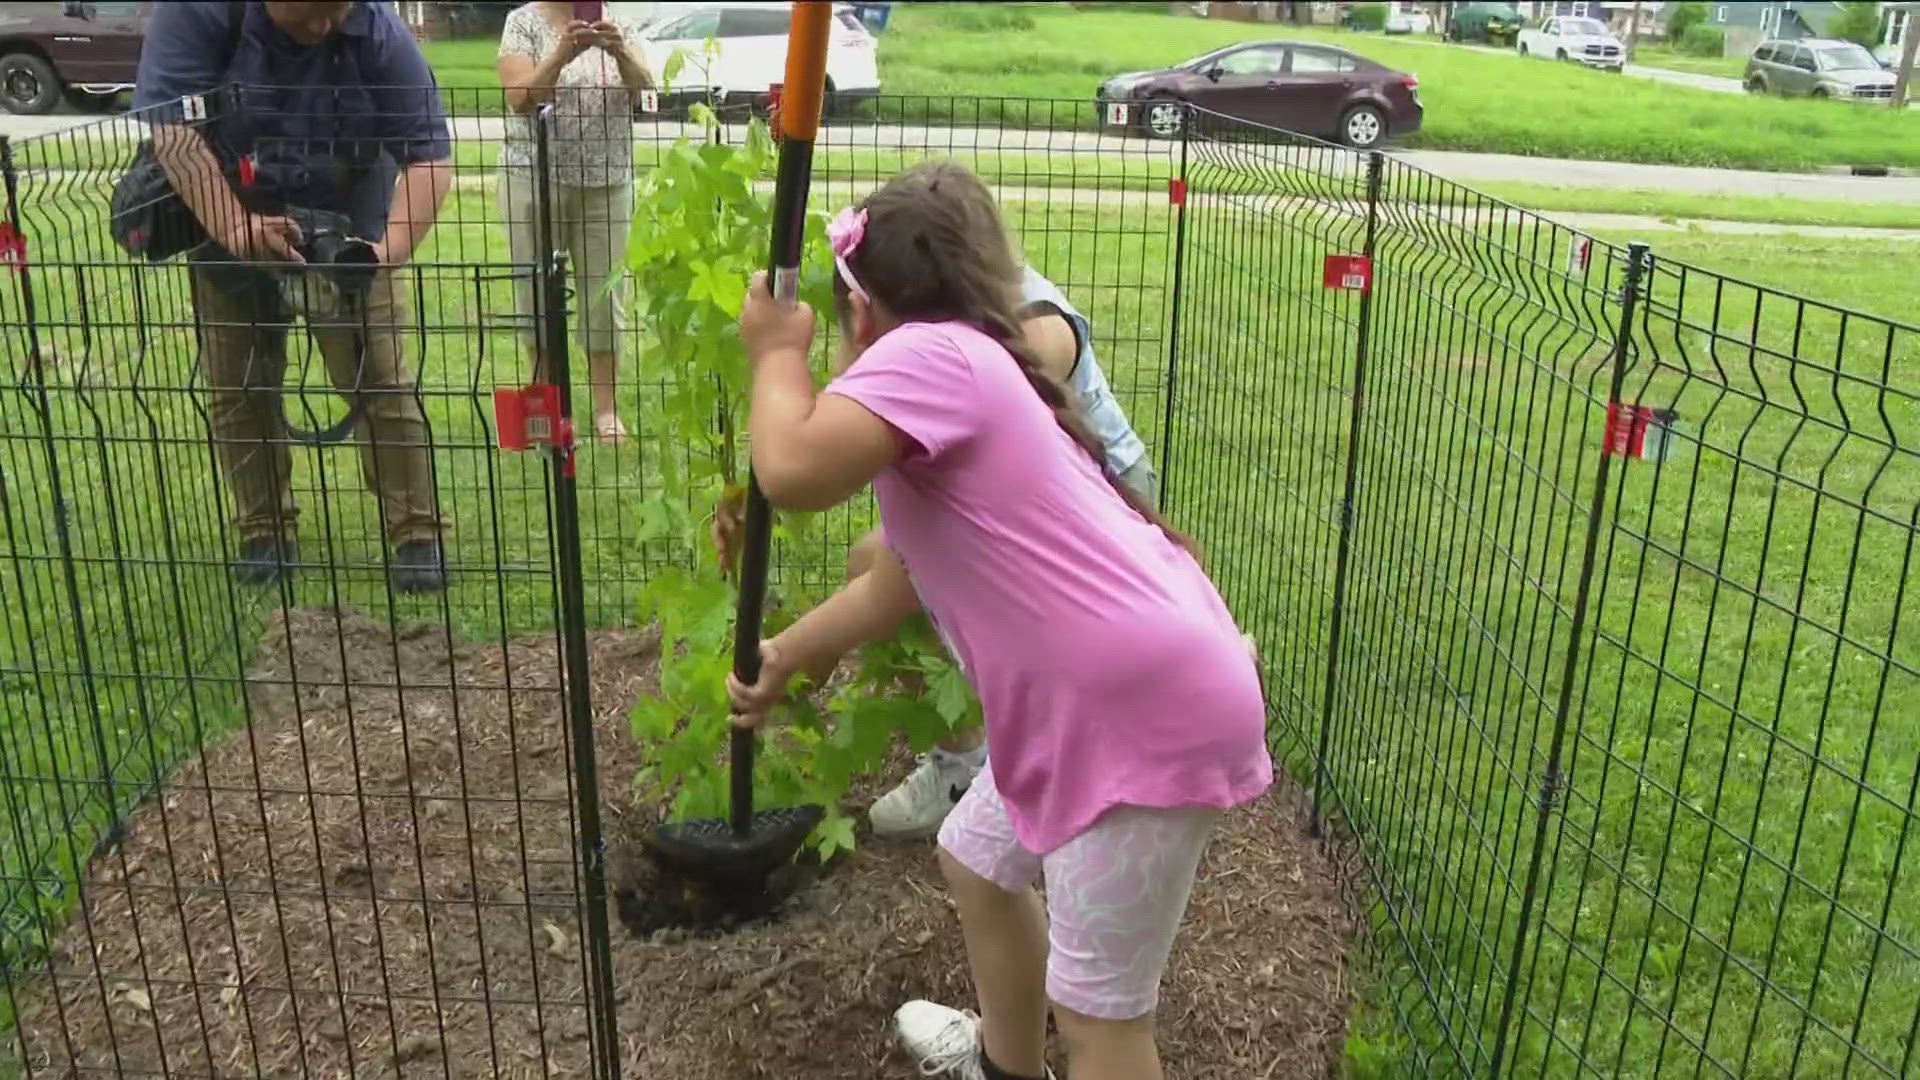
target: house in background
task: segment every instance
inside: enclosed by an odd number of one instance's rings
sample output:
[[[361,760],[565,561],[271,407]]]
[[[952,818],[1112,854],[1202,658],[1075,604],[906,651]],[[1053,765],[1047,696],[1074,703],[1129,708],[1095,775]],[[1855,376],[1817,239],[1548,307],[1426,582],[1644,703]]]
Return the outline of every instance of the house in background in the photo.
[[[1707,23],[1725,34],[1727,55],[1744,55],[1764,40],[1772,38],[1794,39],[1826,36],[1845,8],[1839,0],[1706,0]],[[1555,16],[1587,16],[1606,22],[1616,33],[1625,35],[1635,6],[1630,0],[1528,0],[1515,5],[1534,24]],[[1641,15],[1640,34],[1644,37],[1664,37],[1668,18],[1681,0],[1643,0],[1639,8]],[[1905,11],[1889,10],[1882,17],[1882,39],[1874,51],[1879,56],[1897,56],[1910,17]]]
[[[1336,3],[1322,3],[1311,0],[1249,0],[1245,3],[1228,0],[1214,0],[1214,2],[1176,2],[1169,5],[1173,14],[1188,14],[1202,18],[1249,22],[1281,22],[1331,24],[1337,20],[1337,9],[1342,6]]]
[[[1743,55],[1764,40],[1772,38],[1793,39],[1828,36],[1831,26],[1843,13],[1843,4],[1835,0],[1711,0],[1707,5],[1709,25],[1722,29],[1726,36],[1727,55]],[[1886,10],[1883,5],[1880,40],[1871,47],[1875,55],[1884,58],[1897,55],[1911,17],[1905,10]]]
[[[507,15],[518,4],[513,0],[392,0],[393,7],[420,40],[497,35]]]
[[[1634,16],[1635,6],[1632,0],[1528,0],[1515,4],[1516,9],[1535,26],[1546,19],[1565,16],[1594,18],[1608,25],[1616,34],[1625,35]],[[1639,32],[1642,37],[1659,37],[1665,35],[1668,4],[1658,0],[1644,0],[1639,6]]]
[[[1728,32],[1730,49],[1734,35],[1754,36],[1754,43],[1767,38],[1793,39],[1824,36],[1827,26],[1843,12],[1837,0],[1711,0],[1708,4],[1708,24]]]

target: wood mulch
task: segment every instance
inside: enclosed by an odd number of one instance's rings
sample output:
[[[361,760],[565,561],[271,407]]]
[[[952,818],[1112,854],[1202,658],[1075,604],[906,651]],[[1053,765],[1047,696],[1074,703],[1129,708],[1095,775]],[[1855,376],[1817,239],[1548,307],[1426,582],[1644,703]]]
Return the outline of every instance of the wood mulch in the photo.
[[[572,835],[571,773],[552,638],[462,646],[437,625],[391,627],[358,614],[298,609],[272,622],[248,674],[249,725],[215,740],[130,818],[123,843],[93,860],[85,900],[37,969],[11,978],[28,1068],[53,1074],[473,1077],[585,1075],[588,1068],[588,1021]],[[913,996],[970,1005],[961,939],[927,844],[867,841],[790,902],[783,919],[712,938],[665,930],[637,939],[614,921],[614,974],[624,1075],[679,1080],[916,1077],[916,1067],[891,1045],[890,1011]],[[1338,1067],[1352,994],[1345,961],[1351,923],[1323,846],[1307,836],[1298,788],[1283,780],[1267,798],[1226,817],[1208,853],[1165,987],[1158,1020],[1168,1076],[1191,1080],[1326,1077]],[[639,761],[625,713],[657,678],[657,638],[645,631],[603,631],[591,640],[601,794],[612,813],[612,876],[621,878],[627,837],[653,820],[653,808],[633,808],[629,787]],[[853,799],[866,801],[912,765],[906,751]]]

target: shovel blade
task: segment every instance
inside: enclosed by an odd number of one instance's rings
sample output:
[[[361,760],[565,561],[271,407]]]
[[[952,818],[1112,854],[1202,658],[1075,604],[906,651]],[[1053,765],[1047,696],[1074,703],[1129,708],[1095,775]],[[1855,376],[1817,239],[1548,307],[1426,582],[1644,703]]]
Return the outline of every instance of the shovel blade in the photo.
[[[767,877],[794,858],[811,832],[825,819],[825,809],[815,804],[758,811],[744,834],[739,833],[724,819],[697,819],[658,825],[645,841],[648,853],[663,870],[688,879],[708,882],[731,889],[764,887]]]

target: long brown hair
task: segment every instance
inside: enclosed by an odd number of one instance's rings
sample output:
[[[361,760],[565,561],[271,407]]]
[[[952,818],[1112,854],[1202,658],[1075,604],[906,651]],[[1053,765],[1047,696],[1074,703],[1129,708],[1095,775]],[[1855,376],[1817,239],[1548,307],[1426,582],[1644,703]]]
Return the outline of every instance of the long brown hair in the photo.
[[[1185,549],[1193,550],[1192,541],[1173,527],[1153,507],[1111,472],[1102,444],[1082,417],[1075,397],[1048,375],[1024,343],[1019,301],[1021,273],[989,190],[975,174],[955,161],[932,161],[914,165],[861,202],[868,215],[863,240],[845,260],[862,288],[889,314],[904,321],[963,321],[991,337],[1010,354],[1039,398],[1051,409],[1058,424],[1085,451],[1127,504]],[[850,288],[836,274],[833,293],[841,326],[848,326]]]

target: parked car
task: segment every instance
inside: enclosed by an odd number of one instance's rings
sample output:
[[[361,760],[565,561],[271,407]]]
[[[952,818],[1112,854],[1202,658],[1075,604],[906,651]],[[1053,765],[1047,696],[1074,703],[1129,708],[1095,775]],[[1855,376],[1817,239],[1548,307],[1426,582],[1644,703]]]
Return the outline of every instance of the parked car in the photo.
[[[1752,53],[1746,65],[1744,80],[1748,92],[1841,99],[1891,101],[1897,79],[1865,48],[1852,42],[1832,39],[1803,39],[1795,41],[1772,40],[1761,43]]]
[[[1158,137],[1175,137],[1183,133],[1186,104],[1269,127],[1343,142],[1358,149],[1376,148],[1390,137],[1407,135],[1419,129],[1424,116],[1416,78],[1339,48],[1316,44],[1275,41],[1232,45],[1165,69],[1114,76],[1101,85],[1095,97],[1103,124],[1141,130]]]
[[[1446,33],[1447,40],[1457,42],[1483,42],[1500,47],[1510,47],[1525,24],[1524,19],[1511,3],[1471,2],[1456,6],[1448,23]]]
[[[1625,47],[1600,20],[1585,17],[1561,16],[1547,19],[1538,29],[1522,29],[1518,35],[1518,49],[1522,56],[1534,55],[1562,61],[1574,61],[1586,66],[1619,73],[1625,68]]]
[[[110,107],[120,93],[134,87],[148,3],[131,0],[88,2],[0,4],[0,106],[15,114],[45,114],[63,101],[85,111]]]
[[[642,30],[641,49],[651,69],[662,73],[675,50],[685,50],[686,58],[662,104],[677,105],[714,95],[725,101],[762,101],[771,85],[783,79],[791,11],[789,3],[738,3],[675,4]],[[850,4],[837,4],[828,54],[827,107],[831,110],[880,93],[876,42]],[[713,39],[717,50],[709,62],[705,43]]]
[[[1390,12],[1386,17],[1383,28],[1386,34],[1426,34],[1431,32],[1433,24],[1432,18],[1425,10],[1402,8]]]

